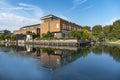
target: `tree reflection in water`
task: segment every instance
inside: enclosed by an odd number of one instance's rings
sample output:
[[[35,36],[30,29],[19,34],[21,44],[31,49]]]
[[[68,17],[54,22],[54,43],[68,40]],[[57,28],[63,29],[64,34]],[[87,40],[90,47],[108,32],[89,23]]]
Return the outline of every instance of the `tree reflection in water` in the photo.
[[[101,55],[99,54],[109,54],[112,58],[113,56],[113,59],[119,62],[120,62],[120,47],[119,46],[115,46],[101,45],[98,45],[91,47],[91,51],[95,54]]]
[[[76,60],[77,59],[79,59],[81,57],[87,57],[89,53],[90,55],[91,51],[92,53],[97,55],[108,54],[112,57],[113,57],[113,59],[119,62],[120,62],[120,47],[115,46],[99,45],[87,47],[82,47],[75,50],[58,49],[48,48],[43,48],[36,46],[38,47],[28,46],[8,46],[6,47],[2,45],[1,47],[0,45],[0,51],[8,52],[12,50],[12,51],[16,53],[20,53],[20,55],[24,55],[29,56],[27,55],[31,56],[35,56],[33,57],[41,61],[42,62],[42,66],[46,68],[53,69],[63,66]]]

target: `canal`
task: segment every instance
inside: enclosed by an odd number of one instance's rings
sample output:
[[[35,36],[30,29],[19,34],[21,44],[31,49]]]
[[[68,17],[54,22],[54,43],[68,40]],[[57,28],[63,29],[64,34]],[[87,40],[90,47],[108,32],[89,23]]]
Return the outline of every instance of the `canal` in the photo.
[[[67,48],[63,49],[59,48],[50,48],[52,47],[47,48],[39,46],[28,45],[26,46],[20,45],[22,46],[16,46],[0,45],[0,80],[120,80],[120,47],[103,45],[99,45],[76,48]]]

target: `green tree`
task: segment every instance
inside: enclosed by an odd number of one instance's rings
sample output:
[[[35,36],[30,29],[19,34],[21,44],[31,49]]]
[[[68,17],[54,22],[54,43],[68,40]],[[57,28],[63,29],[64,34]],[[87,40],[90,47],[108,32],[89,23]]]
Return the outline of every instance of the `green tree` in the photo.
[[[103,32],[106,38],[110,32],[110,25],[107,25],[103,27]]]
[[[49,38],[53,38],[53,32],[52,34],[49,30],[47,33],[47,37]]]
[[[11,34],[11,40],[15,40],[16,38],[17,37],[13,34]]]
[[[114,38],[119,39],[120,39],[120,20],[118,20],[114,22],[113,25],[113,30],[112,31]]]
[[[113,29],[113,25],[107,25],[103,27],[103,32],[106,39],[112,40],[114,38],[112,30]]]
[[[105,36],[104,37],[104,33],[100,33],[98,36],[99,40],[103,40]]]
[[[89,35],[88,30],[84,30],[86,29],[82,30],[82,38],[87,39],[89,38]]]
[[[32,32],[31,31],[27,31],[26,34],[32,34]]]
[[[42,35],[42,38],[47,38],[47,36],[44,32]]]
[[[52,33],[48,31],[46,35],[45,32],[43,35],[42,33],[42,38],[47,38],[45,39],[53,38],[54,37],[53,33]]]
[[[85,26],[82,28],[89,31],[90,30],[90,26]]]
[[[5,35],[5,39],[11,39],[11,35],[7,34]]]
[[[102,31],[102,26],[100,25],[95,25],[95,27],[94,25],[92,29],[93,33],[101,33]]]
[[[31,31],[27,31],[26,34],[33,35],[35,35],[35,33]]]
[[[81,32],[82,31],[73,30],[70,32],[70,36],[74,38],[79,39],[82,37]]]
[[[0,34],[0,40],[5,40],[5,34]]]
[[[102,34],[103,36],[102,26],[100,25],[95,25],[92,29],[92,33],[93,35],[96,39],[97,40],[101,39]]]

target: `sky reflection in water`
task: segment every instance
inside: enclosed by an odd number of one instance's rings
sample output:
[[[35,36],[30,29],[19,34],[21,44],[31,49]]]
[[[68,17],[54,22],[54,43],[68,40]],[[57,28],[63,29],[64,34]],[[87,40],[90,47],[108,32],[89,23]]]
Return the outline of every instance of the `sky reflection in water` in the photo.
[[[15,51],[14,50],[10,50],[10,48],[2,47],[0,49],[0,80],[74,80],[72,79],[77,80],[120,80],[120,75],[119,77],[120,71],[120,58],[117,52],[114,53],[114,54],[114,56],[112,52],[106,52],[110,49],[106,50],[103,50],[103,48],[108,48],[105,46],[102,48],[97,46],[97,48],[95,47],[91,48],[93,49],[87,48],[88,49],[83,49],[76,51],[56,50],[51,51],[47,49],[48,50],[46,51],[46,49],[42,50],[42,53],[41,52],[39,56],[36,56],[36,51],[38,52],[42,49],[32,49],[32,51],[28,53],[27,52],[23,53],[26,55],[20,54],[19,50]],[[45,60],[44,57],[46,57],[46,54],[47,54],[47,58],[46,59],[49,61],[43,61]],[[45,53],[48,51],[52,53],[51,55],[49,52],[49,54]],[[59,53],[59,55],[57,54],[55,54],[55,52]],[[54,59],[47,59],[49,58],[56,58]],[[117,54],[117,58],[115,55],[115,54]],[[57,62],[59,61],[59,65]],[[61,51],[62,55],[60,53]],[[30,56],[33,55],[35,56]],[[22,51],[24,51],[23,49]],[[60,60],[58,60],[59,58]],[[57,61],[54,61],[55,60]]]

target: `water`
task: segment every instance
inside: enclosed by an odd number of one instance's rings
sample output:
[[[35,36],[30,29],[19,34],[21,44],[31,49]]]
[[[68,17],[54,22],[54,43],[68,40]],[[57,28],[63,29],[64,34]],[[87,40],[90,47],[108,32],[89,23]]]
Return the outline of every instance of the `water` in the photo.
[[[70,48],[70,50],[66,49],[45,48],[44,48],[40,46],[34,46],[30,45],[26,46],[7,46],[2,45],[1,47],[0,45],[0,80],[120,80],[120,47],[111,46],[107,46],[99,45],[89,47],[77,48]]]

